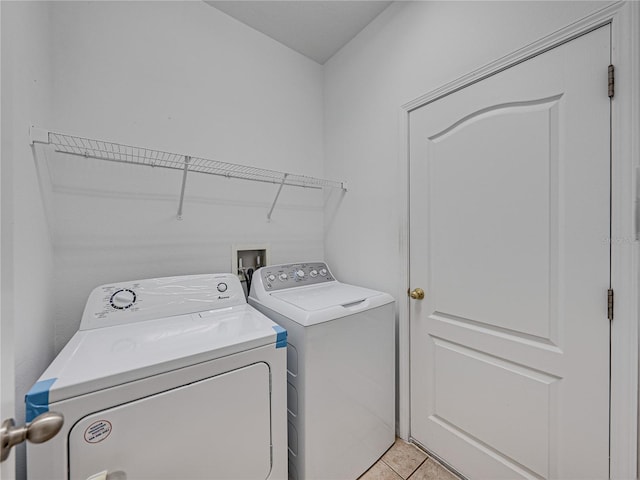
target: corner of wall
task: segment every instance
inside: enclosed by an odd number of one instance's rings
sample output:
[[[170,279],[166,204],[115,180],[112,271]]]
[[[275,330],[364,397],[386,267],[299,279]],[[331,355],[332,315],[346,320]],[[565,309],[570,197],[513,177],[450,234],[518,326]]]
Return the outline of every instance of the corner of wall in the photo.
[[[53,325],[52,321],[53,252],[47,216],[44,206],[38,160],[28,142],[29,124],[47,122],[51,119],[51,94],[52,86],[50,62],[50,2],[2,2],[2,142],[1,199],[2,217],[1,240],[3,333],[13,331],[9,355],[13,358],[14,368],[8,379],[3,376],[3,385],[13,382],[15,390],[15,418],[18,425],[24,421],[24,395],[53,358]],[[22,447],[15,450],[16,479],[26,478],[25,453]],[[3,335],[3,350],[7,346]]]

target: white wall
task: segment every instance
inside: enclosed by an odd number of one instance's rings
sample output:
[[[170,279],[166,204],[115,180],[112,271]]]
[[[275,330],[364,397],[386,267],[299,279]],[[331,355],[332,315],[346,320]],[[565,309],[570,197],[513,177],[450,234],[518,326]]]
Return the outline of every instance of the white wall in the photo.
[[[51,5],[53,32],[54,119],[42,128],[254,166],[321,177],[323,156],[322,115],[322,67],[202,2],[56,2]],[[175,220],[182,173],[104,162],[53,153],[42,163],[54,191],[49,213],[54,227],[56,351],[60,349],[76,331],[89,290],[103,283],[167,275],[230,271],[232,244],[270,243],[272,263],[323,258],[323,195],[315,190],[284,189],[270,223],[265,218],[278,187],[273,185],[192,174],[188,177],[183,221]]]
[[[14,350],[15,382],[15,419],[18,424],[24,423],[24,395],[46,367],[54,353],[52,305],[52,249],[50,233],[44,209],[44,203],[46,186],[39,183],[38,163],[29,145],[29,122],[51,122],[51,71],[49,6],[47,2],[4,2],[0,4],[2,11],[2,46],[1,57],[2,83],[1,100],[2,130],[1,195],[2,213],[1,241],[3,334],[11,331],[4,326],[13,327],[13,340],[10,347]],[[18,478],[24,473],[24,444],[15,450]],[[3,335],[3,348],[8,346]],[[3,385],[10,380],[3,377]]]
[[[399,223],[399,199],[407,194],[404,181],[397,176],[402,140],[399,133],[401,105],[534,41],[609,3],[603,2],[398,2],[386,10],[325,65],[325,176],[348,181],[349,191],[340,202],[329,202],[325,214],[325,256],[338,278],[389,292],[407,298],[399,291],[401,227]]]

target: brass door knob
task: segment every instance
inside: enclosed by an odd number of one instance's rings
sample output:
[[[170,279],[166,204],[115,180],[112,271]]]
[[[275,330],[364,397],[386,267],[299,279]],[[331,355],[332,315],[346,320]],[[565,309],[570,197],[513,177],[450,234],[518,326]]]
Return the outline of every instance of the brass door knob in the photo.
[[[416,288],[410,292],[409,295],[412,299],[419,300],[420,300],[424,299],[425,295],[425,293],[423,289],[419,288]]]

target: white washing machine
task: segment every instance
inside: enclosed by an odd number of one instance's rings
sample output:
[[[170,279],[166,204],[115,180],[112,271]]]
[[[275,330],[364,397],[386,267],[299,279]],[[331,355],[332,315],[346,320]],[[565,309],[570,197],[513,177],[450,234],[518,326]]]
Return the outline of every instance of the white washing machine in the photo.
[[[239,280],[233,274],[210,274],[142,280],[101,286],[93,290],[87,302],[79,329],[26,396],[27,422],[46,410],[64,414],[64,425],[60,433],[47,443],[27,445],[28,479],[114,480],[283,479],[287,477],[286,407],[286,331],[247,304]]]
[[[338,282],[333,277],[326,264],[318,262],[263,267],[254,273],[249,302],[288,331],[287,359],[289,478],[293,480],[354,480],[370,467],[395,441],[395,300],[388,294]]]

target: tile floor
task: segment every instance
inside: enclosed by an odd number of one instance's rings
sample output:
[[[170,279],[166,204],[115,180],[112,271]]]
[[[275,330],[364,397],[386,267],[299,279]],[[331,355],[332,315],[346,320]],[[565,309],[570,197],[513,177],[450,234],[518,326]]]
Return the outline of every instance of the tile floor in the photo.
[[[458,477],[447,470],[434,459],[429,457],[426,453],[411,444],[409,444],[400,439],[396,439],[394,445],[381,457],[382,458],[358,479],[361,480],[459,480]]]

